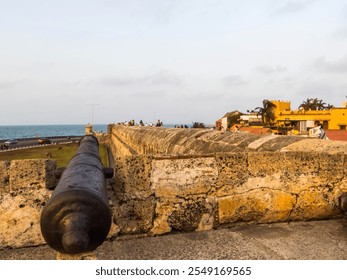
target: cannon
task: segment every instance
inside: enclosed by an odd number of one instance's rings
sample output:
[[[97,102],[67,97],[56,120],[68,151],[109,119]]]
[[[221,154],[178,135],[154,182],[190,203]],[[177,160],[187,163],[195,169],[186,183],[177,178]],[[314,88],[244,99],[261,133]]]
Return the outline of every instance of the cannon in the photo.
[[[98,140],[93,135],[87,135],[81,139],[79,146],[77,151],[61,175],[61,177],[52,195],[43,209],[41,215],[40,223],[42,235],[49,246],[60,253],[69,254],[77,254],[94,251],[106,239],[111,225],[111,212],[108,203],[108,198],[106,188],[106,178],[113,177],[113,171],[109,168],[103,168],[100,157]]]

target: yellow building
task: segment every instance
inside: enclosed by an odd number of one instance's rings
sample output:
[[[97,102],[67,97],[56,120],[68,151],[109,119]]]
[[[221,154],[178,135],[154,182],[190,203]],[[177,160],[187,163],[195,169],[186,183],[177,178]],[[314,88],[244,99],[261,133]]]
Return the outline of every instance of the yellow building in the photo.
[[[287,101],[276,101],[270,100],[276,107],[273,109],[275,126],[279,128],[287,131],[292,130],[296,130],[301,134],[305,134],[311,128],[315,126],[315,121],[319,121],[322,125],[323,129],[328,130],[347,130],[347,109],[346,102],[344,102],[343,107],[335,107],[330,109],[322,110],[291,110],[291,102]]]

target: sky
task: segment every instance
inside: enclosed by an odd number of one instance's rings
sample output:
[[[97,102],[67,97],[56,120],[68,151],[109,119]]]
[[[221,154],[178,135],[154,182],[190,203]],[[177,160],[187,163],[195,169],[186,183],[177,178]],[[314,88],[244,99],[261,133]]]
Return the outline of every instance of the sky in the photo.
[[[335,106],[341,106],[347,95],[347,2],[339,0],[121,0],[0,0],[0,125],[115,123],[129,120],[154,122],[158,119],[165,123],[176,124],[198,122],[212,124],[227,112],[238,110],[244,113],[262,105],[263,99],[291,101],[292,109],[296,109],[306,98],[318,98]]]

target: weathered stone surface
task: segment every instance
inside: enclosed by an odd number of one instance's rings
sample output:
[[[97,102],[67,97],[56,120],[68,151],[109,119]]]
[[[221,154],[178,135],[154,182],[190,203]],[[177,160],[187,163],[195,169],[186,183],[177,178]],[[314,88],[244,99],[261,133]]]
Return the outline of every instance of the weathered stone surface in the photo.
[[[197,229],[204,214],[208,214],[208,210],[205,205],[205,201],[200,199],[196,199],[192,200],[189,200],[182,203],[180,207],[178,207],[172,212],[168,218],[168,223],[173,230],[184,231],[193,231]]]
[[[281,148],[280,151],[284,151],[305,152],[311,152],[329,154],[336,154],[340,153],[347,154],[347,142],[345,141],[329,141],[318,139],[312,139],[308,138],[310,139],[302,139],[304,140],[298,142],[292,143]]]
[[[98,251],[96,250],[97,251],[83,253],[79,254],[75,254],[71,255],[72,254],[66,254],[58,252],[56,256],[56,260],[92,260],[96,260],[98,259],[97,254],[98,256]]]
[[[197,228],[196,227],[196,231],[200,231],[211,230],[219,225],[218,212],[218,207],[217,198],[212,196],[207,196],[209,197],[204,197],[204,206],[206,211],[205,211],[201,217],[200,221]]]
[[[171,232],[172,228],[170,226],[168,222],[168,218],[171,213],[172,213],[173,209],[173,202],[170,201],[172,200],[165,199],[161,199],[157,201],[155,211],[155,218],[151,232],[152,235],[159,235]]]
[[[188,196],[185,198],[175,198],[161,199],[157,202],[155,216],[154,225],[151,231],[152,236],[170,232],[174,230],[179,231],[209,230],[213,229],[216,223],[217,209],[217,204],[216,199],[200,196]]]
[[[277,152],[249,152],[247,158],[249,175],[253,177],[262,177],[275,174],[279,172],[283,172],[284,168],[285,160],[285,154]]]
[[[234,193],[235,189],[241,187],[247,181],[249,177],[248,168],[248,157],[246,152],[242,152],[240,153],[219,153],[215,156],[217,164],[218,171],[217,186],[217,196],[223,196],[228,195]]]
[[[278,151],[282,148],[287,146],[293,143],[301,143],[299,142],[303,140],[303,138],[295,136],[279,136],[279,137],[272,139],[271,139],[268,141],[264,142],[264,144],[259,147],[258,150],[259,151],[274,151],[272,152]]]
[[[338,184],[344,176],[344,155],[340,154],[330,155],[331,154],[307,153],[286,152],[285,155],[285,159],[283,173],[281,176],[281,180],[283,183],[283,188],[291,192],[298,193],[304,190],[307,190],[312,187]]]
[[[218,198],[219,210],[219,221],[221,224],[239,221],[254,221],[267,223],[272,222],[284,221],[288,220],[295,204],[296,199],[294,195],[278,190],[259,188],[261,189],[255,189],[251,191],[226,197]]]
[[[236,186],[233,190],[233,192],[224,195],[239,194],[247,192],[258,189],[264,189],[281,190],[286,191],[286,188],[281,179],[281,173],[277,173],[275,174],[258,177],[248,177],[247,181],[246,181],[241,185],[240,186]]]
[[[114,155],[130,156],[136,154],[136,151],[135,151],[121,139],[117,136],[118,135],[113,134],[111,136],[111,150],[112,150]]]
[[[194,194],[206,194],[215,186],[217,177],[218,176],[215,158],[190,158],[188,159],[155,159],[152,163],[152,172],[151,179],[152,189],[154,190],[156,197],[174,197],[179,196],[183,197]]]
[[[52,185],[56,184],[55,172],[56,166],[56,162],[51,160],[45,160],[30,159],[26,160],[15,160],[11,161],[10,170],[10,182],[11,190],[19,189],[25,187],[31,187],[36,186],[49,188]]]
[[[148,198],[145,200],[139,200],[135,199],[124,202],[114,207],[114,223],[118,225],[121,233],[146,233],[152,228],[154,215],[155,202],[153,198]]]
[[[130,182],[138,179],[129,179],[129,177],[137,176],[136,172],[124,170],[132,165],[126,162],[126,155],[117,154],[120,165],[125,167],[119,173],[121,190],[127,195],[119,196],[125,202],[126,198],[139,197],[139,191],[148,191],[148,184],[152,192],[145,193],[153,197],[156,203],[152,234],[161,234],[176,230],[188,230],[209,229],[220,223],[239,221],[274,222],[295,219],[319,218],[336,214],[336,200],[347,189],[346,144],[292,136],[256,135],[245,133],[222,132],[205,130],[126,127],[115,126],[110,131],[130,147],[137,154],[150,154],[154,156],[143,164],[149,164],[147,175],[150,181],[140,188],[134,186]],[[202,198],[218,201],[218,211],[206,210],[198,202]],[[313,204],[310,197],[318,203]],[[186,203],[190,199],[195,202]]]
[[[40,217],[42,209],[52,193],[47,188],[56,185],[55,171],[56,165],[55,161],[47,160],[15,160],[5,164],[5,168],[1,172],[1,181],[9,185],[0,194],[0,247],[18,247],[38,245],[44,243],[41,233],[40,226]]]
[[[147,198],[153,194],[153,190],[151,188],[151,176],[152,168],[151,163],[153,158],[149,156],[139,155],[141,156],[127,156],[123,158],[119,158],[115,167],[114,179],[115,181],[114,190],[116,197],[122,201],[125,201],[129,199],[137,198],[142,199]]]
[[[267,142],[273,139],[280,137],[279,135],[269,134],[254,141],[249,144],[248,147],[251,150],[257,150]]]
[[[340,211],[338,207],[337,196],[333,188],[325,187],[313,187],[299,193],[297,196],[297,201],[291,217],[294,220],[324,219],[331,218],[340,214]]]
[[[318,139],[308,139],[297,136],[288,136],[258,135],[242,132],[225,132],[202,129],[183,129],[148,127],[131,127],[115,125],[110,127],[111,139],[117,139],[111,141],[114,146],[123,145],[119,142],[126,143],[127,147],[124,151],[125,155],[129,155],[129,148],[131,148],[132,154],[191,154],[204,153],[233,152],[245,150],[272,151],[321,152],[333,154],[340,153],[347,154],[347,143],[340,141],[329,141]],[[122,156],[122,150],[125,147],[118,149],[118,156]]]
[[[10,187],[9,180],[9,168],[10,162],[6,161],[0,161],[0,195],[5,192],[8,192],[9,190],[9,185]]]
[[[347,192],[347,176],[345,176],[340,182],[336,183],[335,187],[334,185],[334,191],[335,189],[338,193],[338,195],[340,195],[345,192]]]
[[[14,191],[0,196],[0,248],[11,247],[15,248],[20,247],[40,245],[45,243],[41,234],[40,225],[40,217],[42,209],[45,203],[49,199],[51,192],[43,188],[35,186],[30,188],[18,188]]]
[[[320,153],[319,160],[319,177],[328,184],[329,182],[330,184],[341,181],[343,179],[345,170],[344,171],[344,166],[346,157],[343,153],[329,154],[324,154]]]
[[[209,153],[222,152],[241,151],[247,148],[248,144],[261,137],[250,133],[238,133],[214,131],[203,129],[184,129],[148,127],[137,127],[115,126],[110,131],[115,153],[121,157],[129,154],[130,151],[133,154],[150,154],[159,155],[170,154],[174,155],[181,154],[188,154]]]

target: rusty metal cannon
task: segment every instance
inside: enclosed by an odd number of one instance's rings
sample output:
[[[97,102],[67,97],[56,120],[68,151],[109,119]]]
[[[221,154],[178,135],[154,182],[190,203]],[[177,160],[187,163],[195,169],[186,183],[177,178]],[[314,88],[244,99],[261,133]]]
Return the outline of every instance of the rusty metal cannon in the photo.
[[[106,240],[111,224],[111,213],[108,203],[108,198],[106,190],[106,179],[113,176],[113,170],[103,168],[100,158],[98,141],[93,135],[88,135],[81,139],[81,140],[77,151],[62,174],[60,179],[51,197],[43,209],[40,222],[42,234],[47,244],[60,253],[71,254],[76,254],[93,251]]]

